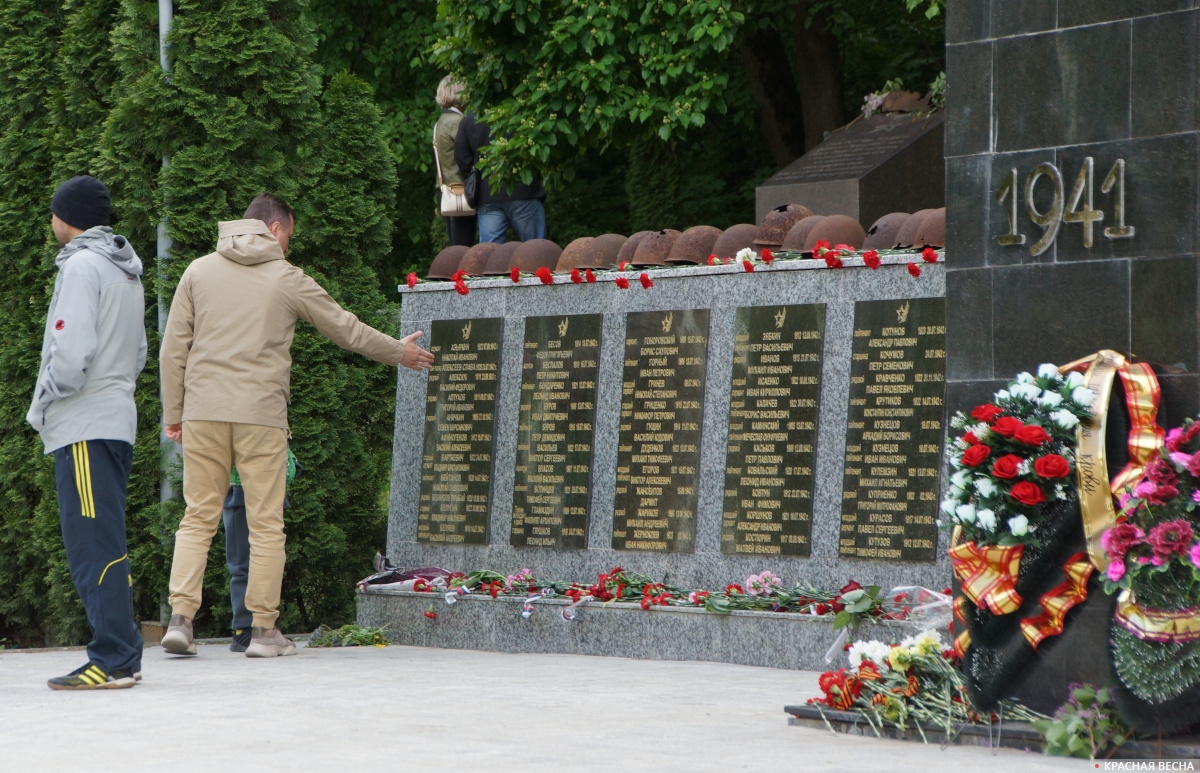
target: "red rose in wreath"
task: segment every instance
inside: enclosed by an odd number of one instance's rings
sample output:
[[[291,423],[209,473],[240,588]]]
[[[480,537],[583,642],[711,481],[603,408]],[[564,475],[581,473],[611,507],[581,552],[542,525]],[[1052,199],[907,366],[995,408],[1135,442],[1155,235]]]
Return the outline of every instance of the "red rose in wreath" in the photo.
[[[1002,412],[1002,409],[992,404],[983,404],[976,407],[971,413],[971,417],[989,424],[993,423]]]
[[[1013,436],[1014,440],[1023,444],[1036,447],[1044,444],[1051,439],[1050,435],[1041,427],[1036,425],[1023,426]]]
[[[962,463],[967,466],[973,468],[977,467],[985,461],[991,454],[991,450],[988,446],[981,444],[973,445],[964,452],[962,458]]]
[[[1042,503],[1046,501],[1045,495],[1040,486],[1028,481],[1024,481],[1015,485],[1010,492],[1010,496],[1021,504],[1028,506],[1034,506]]]
[[[1003,417],[996,420],[992,426],[992,430],[998,434],[1006,438],[1013,438],[1016,433],[1026,426],[1019,419],[1012,417]]]
[[[997,459],[993,465],[992,474],[997,478],[1009,480],[1015,478],[1019,473],[1019,465],[1022,461],[1021,457],[1012,454],[1008,454]]]
[[[1057,454],[1049,454],[1037,459],[1034,463],[1034,469],[1040,477],[1048,479],[1054,479],[1063,478],[1070,474],[1069,462],[1062,456]]]

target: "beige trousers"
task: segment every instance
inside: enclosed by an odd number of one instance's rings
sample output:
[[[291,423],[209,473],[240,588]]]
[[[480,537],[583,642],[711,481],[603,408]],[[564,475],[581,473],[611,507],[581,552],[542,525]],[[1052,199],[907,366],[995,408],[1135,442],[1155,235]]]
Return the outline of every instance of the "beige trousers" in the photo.
[[[285,539],[283,513],[287,462],[287,429],[229,422],[187,421],[183,423],[184,495],[187,509],[177,531],[170,582],[170,601],[173,613],[193,618],[201,605],[203,580],[210,546],[221,519],[224,500],[230,484],[231,467],[237,467],[244,489],[250,546],[250,561],[245,603],[256,627],[272,628],[277,618],[285,560]]]

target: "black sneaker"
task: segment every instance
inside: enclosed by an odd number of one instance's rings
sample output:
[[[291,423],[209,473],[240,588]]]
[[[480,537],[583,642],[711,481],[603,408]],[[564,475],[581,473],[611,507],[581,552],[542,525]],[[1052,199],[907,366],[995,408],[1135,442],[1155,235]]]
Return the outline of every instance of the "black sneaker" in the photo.
[[[122,670],[107,674],[97,666],[90,662],[65,676],[49,679],[47,685],[54,690],[80,690],[103,689],[116,689],[133,687],[137,680],[131,670]]]
[[[237,653],[242,653],[247,651],[251,641],[251,629],[235,629],[230,646],[230,651]]]

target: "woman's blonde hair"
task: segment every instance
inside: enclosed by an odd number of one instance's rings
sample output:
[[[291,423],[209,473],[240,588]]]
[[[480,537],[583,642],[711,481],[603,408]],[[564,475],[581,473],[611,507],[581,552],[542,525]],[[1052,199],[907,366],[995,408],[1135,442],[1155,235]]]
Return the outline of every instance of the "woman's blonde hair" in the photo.
[[[463,82],[455,76],[448,75],[443,78],[439,84],[436,95],[436,101],[439,107],[446,109],[453,107],[462,108],[460,96],[466,87]]]

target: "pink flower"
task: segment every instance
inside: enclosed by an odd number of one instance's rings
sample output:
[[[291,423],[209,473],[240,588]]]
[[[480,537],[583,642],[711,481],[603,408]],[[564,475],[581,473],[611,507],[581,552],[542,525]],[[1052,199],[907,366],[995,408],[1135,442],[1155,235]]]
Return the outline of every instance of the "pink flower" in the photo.
[[[1177,519],[1172,521],[1161,523],[1150,530],[1147,541],[1153,549],[1155,558],[1162,558],[1162,563],[1168,560],[1175,554],[1187,554],[1190,545],[1195,535],[1189,522],[1183,519]]]
[[[1163,505],[1180,494],[1178,488],[1171,484],[1162,484],[1157,487],[1148,499],[1150,504],[1159,505]]]
[[[1142,480],[1136,487],[1134,491],[1134,496],[1141,499],[1146,499],[1155,491],[1156,487],[1153,482],[1146,480]]]
[[[1135,525],[1127,523],[1122,523],[1114,526],[1104,532],[1101,539],[1102,545],[1109,557],[1116,561],[1123,559],[1130,549],[1144,541],[1145,533]]]
[[[1191,455],[1180,452],[1170,452],[1169,455],[1170,459],[1176,464],[1181,467],[1187,468],[1192,459]]]
[[[1109,565],[1106,572],[1108,579],[1114,582],[1118,582],[1122,579],[1126,572],[1126,568],[1123,561],[1113,560]]]
[[[1193,565],[1200,569],[1200,542],[1199,542],[1191,546],[1189,553],[1189,558]]]
[[[1200,505],[1200,490],[1197,490],[1192,493],[1192,500]]]

